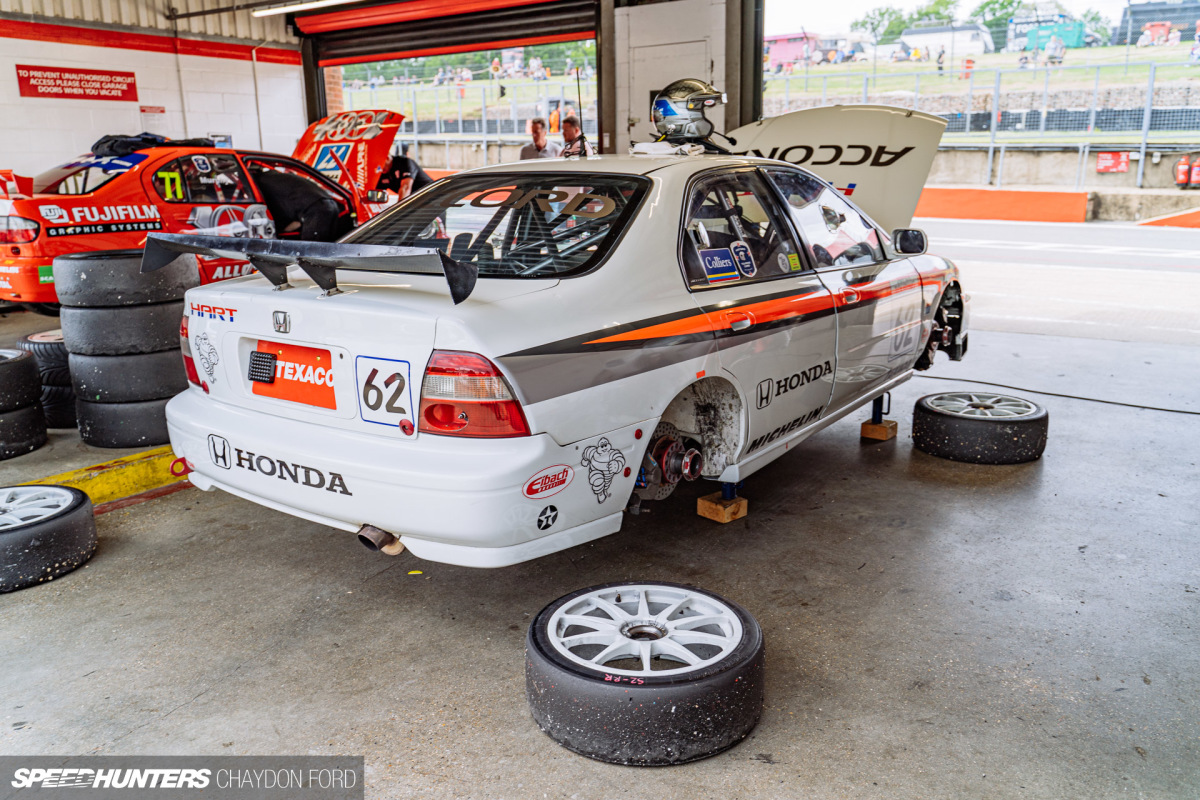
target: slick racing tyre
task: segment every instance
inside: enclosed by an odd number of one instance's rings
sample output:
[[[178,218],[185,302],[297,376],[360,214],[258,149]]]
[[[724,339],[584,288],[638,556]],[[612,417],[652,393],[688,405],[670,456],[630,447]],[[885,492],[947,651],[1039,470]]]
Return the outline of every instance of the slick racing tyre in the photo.
[[[714,755],[740,742],[757,723],[763,707],[764,645],[762,630],[754,618],[738,605],[706,591],[671,583],[623,582],[590,587],[568,594],[545,607],[534,620],[527,635],[526,670],[527,699],[535,722],[556,742],[579,754],[610,763],[643,766],[680,764]]]
[[[95,403],[77,399],[78,424],[81,438],[86,444],[106,448],[124,448],[163,445],[169,443],[169,437],[165,414],[168,398],[143,402],[113,403]]]
[[[40,404],[36,403],[19,409],[0,413],[0,460],[5,460],[29,453],[39,448],[47,442],[47,427]]]
[[[28,335],[18,340],[17,345],[20,349],[30,353],[34,356],[40,373],[40,378],[42,386],[70,386],[70,380],[67,351],[64,343],[62,331],[58,329]]]
[[[10,411],[32,405],[38,401],[41,389],[41,381],[36,360],[32,354],[21,350],[7,349],[0,349],[0,413]]]
[[[70,386],[43,386],[42,391],[41,402],[46,428],[77,428],[76,403],[76,396]]]
[[[1044,453],[1048,432],[1048,413],[1045,408],[1025,399],[986,392],[949,392],[929,395],[919,399],[914,408],[912,436],[916,448],[931,455],[955,461],[992,465],[1024,463],[1038,459]]]
[[[50,485],[0,487],[0,592],[9,592],[52,580],[77,568],[90,558],[96,548],[96,533],[92,504],[86,494],[74,488]]]
[[[73,354],[92,355],[118,355],[154,353],[170,349],[177,350],[179,346],[180,325],[184,306],[183,300],[157,304],[111,308],[63,308],[61,318],[62,330],[67,349]]]
[[[110,307],[152,304],[181,300],[186,290],[199,285],[199,272],[194,258],[190,256],[181,257],[168,266],[144,275],[140,271],[142,250],[123,250],[71,254],[55,257],[53,267],[56,292],[63,305],[74,307]]]
[[[78,398],[94,403],[115,403],[138,402],[171,397],[187,389],[187,380],[179,350],[173,349],[156,353],[116,356],[69,355],[73,388]]]

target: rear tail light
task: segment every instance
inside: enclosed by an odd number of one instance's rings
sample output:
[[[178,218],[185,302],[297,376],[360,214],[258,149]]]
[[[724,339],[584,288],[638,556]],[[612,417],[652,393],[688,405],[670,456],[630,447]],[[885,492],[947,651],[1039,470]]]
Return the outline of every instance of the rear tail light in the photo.
[[[37,238],[40,232],[40,225],[36,221],[14,216],[0,216],[0,243],[7,244],[20,244],[32,242]]]
[[[189,330],[189,318],[187,314],[182,317],[179,331],[181,352],[187,378],[190,383],[204,389],[207,394],[208,390],[207,385],[202,383],[199,377],[190,345]]]
[[[424,433],[470,437],[513,437],[530,435],[529,427],[520,404],[513,396],[507,383],[498,369],[487,359],[474,353],[451,351],[434,351],[426,368],[423,381],[419,417],[419,430]]]

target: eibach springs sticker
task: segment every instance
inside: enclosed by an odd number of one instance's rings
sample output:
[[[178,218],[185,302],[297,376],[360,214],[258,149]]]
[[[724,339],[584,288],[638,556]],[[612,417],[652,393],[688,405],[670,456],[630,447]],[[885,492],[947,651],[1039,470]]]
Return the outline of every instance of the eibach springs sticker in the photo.
[[[528,498],[541,498],[553,496],[566,488],[571,482],[575,473],[571,466],[561,464],[546,468],[537,473],[524,483],[522,491],[524,496]]]

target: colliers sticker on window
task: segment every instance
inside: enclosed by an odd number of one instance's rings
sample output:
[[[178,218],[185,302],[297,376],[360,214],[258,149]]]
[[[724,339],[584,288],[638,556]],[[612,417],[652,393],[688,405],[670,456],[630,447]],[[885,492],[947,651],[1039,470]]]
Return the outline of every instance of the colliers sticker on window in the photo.
[[[734,258],[728,248],[700,250],[699,254],[708,283],[717,283],[738,280],[741,276],[735,264]]]

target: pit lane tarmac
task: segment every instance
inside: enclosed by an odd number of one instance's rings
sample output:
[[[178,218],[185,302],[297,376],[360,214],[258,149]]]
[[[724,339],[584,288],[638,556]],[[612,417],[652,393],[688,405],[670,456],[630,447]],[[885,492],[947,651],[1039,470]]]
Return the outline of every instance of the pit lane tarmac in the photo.
[[[909,437],[912,404],[919,395],[970,385],[917,377],[892,395],[899,439],[864,445],[857,435],[865,410],[824,431],[746,482],[751,515],[723,527],[695,516],[695,500],[713,485],[694,483],[598,542],[503,570],[479,571],[369,553],[347,535],[218,493],[184,492],[98,517],[99,549],[88,566],[46,585],[0,597],[0,752],[7,754],[365,754],[368,797],[471,798],[744,798],[1185,797],[1200,784],[1197,617],[1200,606],[1200,561],[1195,544],[1200,496],[1198,417],[1018,392],[1050,408],[1050,442],[1041,462],[1005,468],[955,464],[913,450]],[[750,739],[717,757],[678,768],[642,770],[593,762],[558,747],[531,721],[524,699],[523,638],[533,613],[568,590],[617,579],[658,579],[701,585],[745,605],[764,626],[768,654],[766,711]],[[939,357],[934,376],[992,381],[1064,394],[1199,411],[1200,349],[1181,345],[1077,339],[979,330],[959,365]]]

